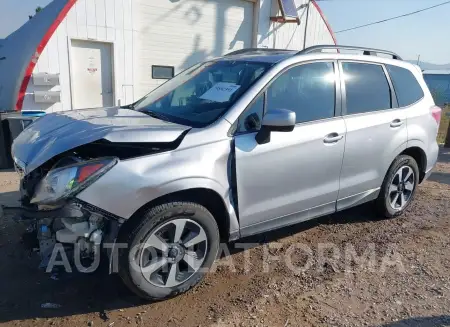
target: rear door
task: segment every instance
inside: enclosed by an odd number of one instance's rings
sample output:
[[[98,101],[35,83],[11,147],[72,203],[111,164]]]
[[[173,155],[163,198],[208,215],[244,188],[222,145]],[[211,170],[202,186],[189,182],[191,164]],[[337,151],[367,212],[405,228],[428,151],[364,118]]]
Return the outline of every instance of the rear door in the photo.
[[[397,101],[391,81],[384,65],[373,63],[341,61],[340,66],[341,74],[343,81],[342,85],[343,99],[343,114],[347,130],[344,158],[341,172],[339,196],[337,206],[338,210],[355,205],[376,198],[388,168],[394,159],[406,147],[407,137],[406,111],[398,107]]]
[[[242,228],[241,235],[248,235],[294,223],[328,213],[334,212],[339,188],[339,178],[344,150],[345,136],[345,126],[343,118],[338,114],[340,107],[340,91],[336,64],[332,62],[314,62],[291,67],[278,76],[271,84],[265,93],[261,94],[239,119],[238,132],[235,138],[236,175],[239,213]],[[262,120],[264,107],[266,112],[272,109],[287,109],[295,112],[297,124],[292,132],[272,132],[270,142],[266,144],[257,144],[255,137]]]

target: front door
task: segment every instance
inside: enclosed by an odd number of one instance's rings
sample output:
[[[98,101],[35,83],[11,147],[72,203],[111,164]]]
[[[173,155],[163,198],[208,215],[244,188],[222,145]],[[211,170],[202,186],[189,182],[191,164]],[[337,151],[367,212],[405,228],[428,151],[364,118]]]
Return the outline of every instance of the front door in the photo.
[[[73,108],[76,109],[102,107],[109,107],[114,105],[112,63],[112,52],[111,45],[107,43],[77,40],[72,40],[71,63],[71,71],[73,87],[72,88]]]
[[[335,114],[339,88],[336,85],[337,75],[334,62],[316,62],[297,66],[287,70],[278,77],[268,88],[243,114],[239,120],[238,133],[235,137],[236,174],[239,215],[243,236],[309,219],[320,215],[334,212],[339,188],[339,178],[343,156],[346,130],[343,118]],[[272,132],[270,142],[262,145],[257,144],[254,130],[259,128],[263,113],[272,109],[287,109],[295,112],[297,124],[292,132]]]

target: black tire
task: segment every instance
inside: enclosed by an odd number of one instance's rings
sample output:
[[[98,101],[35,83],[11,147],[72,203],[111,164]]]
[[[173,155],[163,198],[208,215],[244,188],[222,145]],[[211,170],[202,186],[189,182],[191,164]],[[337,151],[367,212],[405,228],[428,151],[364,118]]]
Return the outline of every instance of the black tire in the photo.
[[[190,202],[170,202],[164,204],[158,205],[146,211],[141,220],[136,222],[133,226],[128,226],[126,234],[121,236],[119,242],[127,243],[127,249],[119,253],[119,275],[127,287],[135,294],[144,299],[152,301],[158,301],[170,298],[185,292],[200,282],[203,278],[207,269],[201,269],[195,273],[187,280],[182,284],[172,287],[159,287],[150,283],[143,277],[141,273],[132,268],[129,258],[130,250],[135,246],[143,241],[145,237],[162,225],[172,220],[179,218],[187,218],[201,225],[205,232],[208,243],[208,248],[201,268],[210,268],[214,262],[217,255],[220,243],[219,229],[215,220],[211,213],[204,207],[196,203]]]
[[[382,185],[380,191],[380,193],[376,201],[376,208],[378,213],[384,217],[388,218],[392,218],[401,215],[406,210],[413,200],[417,187],[419,179],[419,169],[417,163],[413,157],[406,155],[399,155],[394,161],[391,165],[385,177]],[[414,188],[410,197],[407,203],[403,208],[399,209],[395,209],[390,205],[389,192],[389,188],[394,178],[396,173],[402,166],[408,166],[413,170],[414,174]]]

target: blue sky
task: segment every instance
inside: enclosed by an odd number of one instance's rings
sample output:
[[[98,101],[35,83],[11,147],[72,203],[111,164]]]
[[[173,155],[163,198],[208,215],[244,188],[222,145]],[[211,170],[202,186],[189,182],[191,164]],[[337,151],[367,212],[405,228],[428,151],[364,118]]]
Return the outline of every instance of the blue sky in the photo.
[[[410,16],[352,31],[336,34],[338,44],[364,46],[391,50],[397,53],[405,59],[416,59],[420,53],[420,60],[438,64],[445,64],[450,63],[450,4],[433,9]],[[337,31],[410,12],[444,2],[444,0],[327,0],[318,2],[334,31]]]
[[[449,34],[450,4],[411,16],[353,31],[336,34],[338,43],[343,44],[365,46],[388,49],[396,52],[407,59],[416,59],[418,54],[422,55],[420,60],[438,64],[450,63],[450,47]],[[336,31],[409,12],[443,2],[445,0],[324,0],[319,2],[333,30]],[[45,6],[51,0],[0,0],[0,38],[3,38],[22,25],[34,11],[37,6]]]
[[[28,20],[28,16],[34,14],[35,8],[39,6],[44,7],[52,0],[0,0],[0,38],[4,38],[11,33],[17,29],[22,25]]]

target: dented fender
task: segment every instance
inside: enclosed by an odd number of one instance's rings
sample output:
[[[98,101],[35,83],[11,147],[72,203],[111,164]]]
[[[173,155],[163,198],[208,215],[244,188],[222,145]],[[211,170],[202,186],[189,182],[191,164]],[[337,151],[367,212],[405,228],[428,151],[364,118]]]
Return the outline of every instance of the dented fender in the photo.
[[[20,162],[23,170],[27,174],[34,170],[49,160],[60,154],[87,144],[101,140],[105,142],[122,144],[155,143],[159,144],[175,142],[184,132],[188,131],[190,127],[156,119],[137,111],[117,107],[107,108],[76,110],[66,113],[57,113],[49,114],[38,119],[21,133],[14,141],[12,148],[12,155],[16,162]]]

